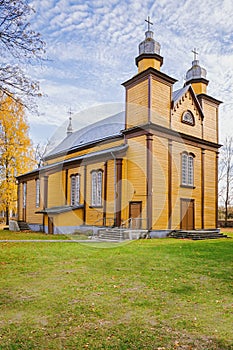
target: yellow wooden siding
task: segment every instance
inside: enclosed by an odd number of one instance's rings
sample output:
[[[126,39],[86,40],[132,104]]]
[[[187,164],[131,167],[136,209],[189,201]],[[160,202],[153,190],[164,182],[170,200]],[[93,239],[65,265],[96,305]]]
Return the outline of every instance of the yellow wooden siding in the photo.
[[[204,139],[208,141],[215,142],[217,143],[218,141],[217,126],[217,111],[216,107],[206,101],[203,101],[203,108],[205,117],[204,120],[203,124],[204,128],[203,133],[204,131]]]
[[[51,164],[73,158],[85,155],[91,153],[96,152],[109,148],[116,147],[122,145],[123,142],[122,139],[118,139],[113,141],[107,142],[105,141],[101,142],[93,147],[87,148],[70,154],[66,154],[66,155],[60,157],[56,157],[47,161],[46,164],[50,165]]]
[[[36,182],[34,178],[33,180],[27,181],[27,185],[26,204],[26,218],[27,222],[32,223],[38,224],[42,223],[42,214],[35,214],[35,212],[40,210],[41,207],[39,208],[36,207]]]
[[[153,144],[153,158],[152,163],[153,161],[153,204],[152,209],[153,207],[152,228],[155,229],[168,229],[168,141],[169,140],[157,137],[154,137]]]
[[[126,114],[127,128],[131,128],[130,127],[144,124],[148,122],[148,81],[147,79],[130,88],[126,90]]]
[[[195,228],[200,229],[202,224],[201,223],[201,149],[183,144],[181,143],[173,142],[172,153],[172,216],[172,229],[180,229],[180,199],[182,198],[195,200]],[[181,187],[181,154],[183,151],[190,152],[195,155],[194,162],[194,188],[187,188]]]
[[[139,73],[151,67],[155,69],[160,70],[161,62],[158,60],[151,58],[147,58],[140,60],[138,63],[138,71]]]
[[[197,109],[190,93],[191,92],[187,92],[181,101],[176,104],[172,112],[171,123],[171,127],[172,129],[185,134],[191,135],[195,137],[202,138],[202,120],[200,114]],[[191,111],[194,117],[195,121],[195,125],[193,126],[186,124],[181,122],[183,113],[188,110]]]
[[[112,225],[114,221],[115,205],[115,197],[114,178],[115,167],[114,164],[114,160],[110,160],[107,164],[107,193],[106,210],[106,214],[107,224]],[[104,181],[103,183],[103,191],[104,189]],[[104,173],[103,182],[104,180],[105,175]]]
[[[215,152],[207,151],[205,153],[205,163],[204,161],[205,167],[205,189],[204,194],[205,192],[204,203],[204,211],[205,227],[208,228],[215,228],[216,226],[215,220],[216,214],[216,204],[215,206],[216,200],[216,156]]]
[[[61,206],[65,205],[65,193],[64,188],[65,176],[65,172],[61,170],[61,171],[58,172],[50,175],[48,179],[48,207]]]
[[[67,212],[56,215],[53,216],[53,220],[54,226],[58,226],[61,232],[62,233],[62,227],[73,226],[78,226],[83,224],[83,213],[82,209],[78,209],[76,210]]]
[[[146,220],[146,205],[147,187],[147,183],[146,162],[147,158],[146,137],[142,136],[134,139],[128,139],[129,148],[127,152],[127,161],[126,165],[127,183],[124,184],[124,188],[127,188],[126,194],[124,200],[125,206],[124,213],[124,217],[129,215],[129,210],[127,215],[126,213],[127,211],[126,202],[135,201],[142,201],[142,218]]]
[[[91,199],[92,181],[91,171],[100,169],[104,170],[104,162],[102,162],[93,164],[87,166],[87,178],[86,185],[87,183],[86,194],[86,224],[89,225],[102,225],[103,213],[103,207],[100,208],[92,207]],[[102,192],[102,202],[103,200],[103,190]],[[103,179],[104,181],[104,176]]]
[[[151,84],[151,122],[165,127],[169,127],[170,114],[171,100],[171,87],[167,85],[162,82],[158,81],[153,78]]]
[[[85,182],[84,175],[84,166],[79,166],[81,167],[76,167],[68,170],[67,183],[67,204],[70,205],[71,203],[71,175],[79,174],[80,176],[80,204],[84,204],[84,180]]]

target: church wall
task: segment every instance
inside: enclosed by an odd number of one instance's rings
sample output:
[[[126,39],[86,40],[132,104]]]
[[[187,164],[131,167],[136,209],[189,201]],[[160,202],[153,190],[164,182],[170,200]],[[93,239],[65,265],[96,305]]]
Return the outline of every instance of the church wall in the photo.
[[[205,140],[218,143],[218,129],[217,122],[218,124],[217,115],[217,110],[215,106],[209,102],[204,100],[203,101],[203,108],[205,117],[203,123],[204,127],[203,131],[204,137]]]
[[[99,225],[101,226],[103,222],[103,206],[99,207],[101,208],[96,207],[92,207],[91,198],[91,189],[92,184],[91,171],[94,170],[102,169],[104,172],[104,162],[100,162],[93,164],[87,165],[87,169],[86,174],[87,177],[86,182],[87,187],[86,190],[86,224],[89,225],[94,225],[94,223],[97,227]]]
[[[202,138],[202,122],[201,117],[195,106],[195,105],[189,92],[187,92],[185,97],[184,98],[181,103],[182,104],[178,103],[178,106],[176,105],[173,110],[171,120],[171,127],[172,129],[185,134],[191,135],[195,137]],[[183,113],[188,110],[191,111],[195,119],[195,125],[193,126],[186,124],[181,122]]]
[[[148,122],[148,81],[147,79],[143,81],[132,87],[131,87],[126,90],[126,118],[127,128],[134,126],[142,125]]]
[[[171,96],[171,87],[163,82],[156,80],[152,77],[151,88],[151,122],[165,127],[169,127],[170,118]]]
[[[116,147],[122,145],[123,141],[122,139],[117,139],[117,140],[110,142],[103,141],[102,143],[100,140],[100,142],[92,147],[81,150],[78,151],[73,153],[67,154],[63,156],[57,157],[53,159],[46,161],[46,164],[50,165],[51,164],[69,159],[85,155],[93,152],[97,152],[108,148]]]
[[[76,209],[78,210],[71,211],[57,215],[53,215],[54,229],[54,233],[61,233],[63,234],[68,233],[74,233],[76,229],[74,228],[76,227],[83,224],[83,216],[82,209]]]
[[[127,175],[127,182],[124,187],[127,187],[126,197],[128,197],[124,199],[125,204],[128,199],[128,203],[132,201],[138,202],[142,202],[142,214],[143,224],[145,227],[146,221],[146,207],[147,185],[146,161],[147,157],[146,138],[145,135],[133,139],[129,139],[128,142],[129,147],[127,153],[127,162],[125,171]],[[127,217],[129,219],[129,207],[125,209],[124,214],[125,216],[128,210]]]
[[[70,205],[71,203],[71,175],[74,175],[79,174],[80,176],[80,204],[83,204],[84,202],[84,168],[85,167],[82,166],[78,167],[72,168],[68,170],[67,181],[67,205]],[[65,192],[65,187],[64,190]]]
[[[114,178],[115,168],[114,164],[114,160],[109,160],[107,163],[107,192],[106,211],[106,224],[112,225],[114,221],[115,203],[115,197]]]
[[[34,179],[27,181],[27,186],[26,205],[26,218],[27,222],[32,223],[38,224],[42,223],[42,214],[35,214],[35,212],[40,210],[41,208],[42,210],[41,199],[40,202],[40,207],[37,208],[36,205],[36,180]],[[21,197],[22,199],[22,194]]]
[[[153,199],[152,210],[153,214],[152,223],[152,229],[168,229],[168,140],[164,138],[156,137],[154,135],[153,144],[153,158],[152,162],[153,166]]]
[[[172,229],[180,229],[180,199],[194,199],[195,203],[195,229],[200,229],[202,225],[201,214],[202,203],[201,202],[201,149],[192,146],[186,145],[181,143],[173,142],[172,149]],[[194,163],[194,188],[187,188],[181,186],[181,153],[184,151],[195,154]]]
[[[61,206],[65,205],[65,191],[64,187],[65,179],[65,172],[61,170],[53,174],[49,175],[48,182],[48,207]]]
[[[204,206],[205,209],[204,212],[205,227],[210,228],[215,228],[216,226],[215,218],[216,216],[216,205],[215,207],[216,199],[216,185],[217,181],[216,176],[216,153],[214,152],[209,151],[205,151],[205,162],[204,160],[205,168],[205,177]]]

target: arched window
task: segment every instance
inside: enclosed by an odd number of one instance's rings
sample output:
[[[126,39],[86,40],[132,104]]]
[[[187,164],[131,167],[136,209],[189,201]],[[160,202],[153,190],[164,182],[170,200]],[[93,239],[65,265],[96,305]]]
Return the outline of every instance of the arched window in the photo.
[[[181,155],[181,161],[182,167],[181,180],[182,178],[181,184],[187,186],[193,186],[194,184],[194,158],[195,156],[191,153],[183,152]]]
[[[187,110],[189,111],[185,111],[182,115],[182,120],[181,120],[182,122],[190,125],[193,126],[195,125],[195,120],[193,115],[191,111]]]
[[[80,203],[80,174],[75,174],[71,175],[71,197],[70,202],[71,206],[78,206]]]
[[[91,172],[92,180],[92,190],[91,194],[92,196],[91,201],[91,205],[96,207],[97,206],[102,206],[102,189],[103,175],[103,171],[101,170],[95,170]]]

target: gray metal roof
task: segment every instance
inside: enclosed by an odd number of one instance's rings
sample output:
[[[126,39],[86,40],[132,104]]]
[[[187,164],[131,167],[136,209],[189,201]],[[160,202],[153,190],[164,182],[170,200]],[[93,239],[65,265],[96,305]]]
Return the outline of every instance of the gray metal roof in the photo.
[[[117,114],[109,117],[87,126],[70,134],[57,146],[45,156],[45,160],[48,158],[52,157],[61,153],[66,153],[74,149],[78,149],[88,145],[94,142],[103,141],[109,138],[118,136],[122,136],[121,130],[125,129],[125,112],[121,112]]]
[[[172,97],[172,99],[174,103],[175,105],[185,93],[189,90],[190,86],[191,85],[188,85],[184,87],[173,92]]]

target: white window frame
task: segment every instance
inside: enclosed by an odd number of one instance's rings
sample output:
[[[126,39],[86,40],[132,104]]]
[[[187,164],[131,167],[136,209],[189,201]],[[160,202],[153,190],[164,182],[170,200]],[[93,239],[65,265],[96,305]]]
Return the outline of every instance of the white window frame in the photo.
[[[91,191],[91,206],[96,207],[101,207],[102,205],[102,197],[103,179],[103,172],[100,168],[100,170],[93,170],[91,173],[91,182],[92,186]]]
[[[27,205],[26,201],[27,203],[27,184],[25,181],[23,184],[23,207],[25,210],[26,207],[26,203]]]
[[[184,186],[188,186],[193,187],[194,185],[194,158],[195,156],[191,153],[183,152],[181,155],[181,184]]]
[[[39,208],[40,206],[40,179],[36,179],[36,208]]]
[[[72,174],[70,177],[70,205],[72,206],[76,206],[80,205],[80,174]]]

